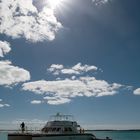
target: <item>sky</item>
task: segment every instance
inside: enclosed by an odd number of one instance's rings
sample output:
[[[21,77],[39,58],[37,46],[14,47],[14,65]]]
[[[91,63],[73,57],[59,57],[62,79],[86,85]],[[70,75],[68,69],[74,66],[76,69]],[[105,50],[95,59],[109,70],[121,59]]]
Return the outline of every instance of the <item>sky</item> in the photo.
[[[65,114],[70,114],[74,115],[76,120],[86,129],[140,129],[140,113],[139,109],[140,105],[140,64],[139,60],[140,44],[140,29],[139,0],[62,0],[1,0],[0,3],[0,128],[6,127],[10,128],[13,123],[16,127],[21,120],[27,123],[41,125],[48,120],[49,116],[58,112]]]

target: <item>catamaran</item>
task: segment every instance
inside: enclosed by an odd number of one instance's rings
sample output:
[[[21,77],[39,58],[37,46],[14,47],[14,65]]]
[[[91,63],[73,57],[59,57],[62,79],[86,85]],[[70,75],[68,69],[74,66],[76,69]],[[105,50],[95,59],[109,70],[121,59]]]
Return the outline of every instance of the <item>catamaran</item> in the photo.
[[[107,137],[104,139],[96,138],[96,136],[90,133],[86,133],[85,134],[84,129],[83,130],[74,119],[75,118],[71,115],[63,115],[59,113],[55,114],[57,115],[52,115],[48,122],[45,125],[41,130],[40,133],[28,133],[24,132],[20,133],[12,133],[8,134],[8,140],[112,140],[108,137]]]

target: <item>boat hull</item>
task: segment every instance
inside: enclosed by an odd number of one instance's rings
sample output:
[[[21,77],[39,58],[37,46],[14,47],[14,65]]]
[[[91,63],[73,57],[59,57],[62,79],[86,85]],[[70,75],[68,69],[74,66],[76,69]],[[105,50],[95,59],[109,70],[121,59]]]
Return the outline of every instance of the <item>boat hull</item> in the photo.
[[[8,140],[104,140],[102,139],[98,139],[93,136],[95,135],[89,134],[46,134],[48,135],[44,134],[9,134],[8,136]]]
[[[53,135],[39,136],[33,136],[33,139],[31,140],[92,140],[93,135],[89,134],[73,134],[65,135],[61,134],[63,135]]]

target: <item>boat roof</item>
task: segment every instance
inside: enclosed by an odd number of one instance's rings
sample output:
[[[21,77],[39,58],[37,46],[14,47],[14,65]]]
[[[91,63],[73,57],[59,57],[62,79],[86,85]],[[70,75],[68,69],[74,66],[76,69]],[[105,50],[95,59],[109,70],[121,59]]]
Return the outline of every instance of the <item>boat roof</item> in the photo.
[[[74,121],[74,116],[72,115],[64,115],[60,113],[55,114],[57,115],[51,115],[49,119],[49,121]]]

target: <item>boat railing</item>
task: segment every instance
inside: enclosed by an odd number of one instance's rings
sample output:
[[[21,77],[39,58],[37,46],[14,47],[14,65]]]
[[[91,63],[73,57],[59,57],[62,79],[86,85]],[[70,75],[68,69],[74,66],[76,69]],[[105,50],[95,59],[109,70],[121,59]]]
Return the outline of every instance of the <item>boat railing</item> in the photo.
[[[41,130],[44,125],[44,123],[33,123],[25,122],[25,128],[24,132],[22,130],[20,126],[21,122],[15,123],[16,122],[12,123],[14,122],[0,122],[0,132],[16,133],[43,133],[41,131]]]
[[[58,113],[55,115],[51,115],[49,119],[49,121],[74,121],[74,116],[72,115],[65,115]]]

